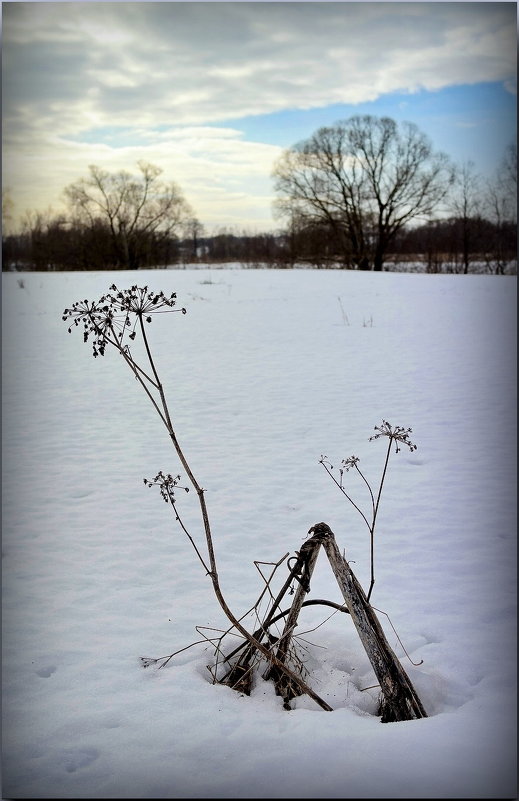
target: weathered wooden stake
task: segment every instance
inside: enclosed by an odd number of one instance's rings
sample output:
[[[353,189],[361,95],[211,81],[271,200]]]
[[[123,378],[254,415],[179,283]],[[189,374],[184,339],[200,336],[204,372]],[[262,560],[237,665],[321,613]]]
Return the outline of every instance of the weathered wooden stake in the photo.
[[[226,656],[225,661],[229,663],[233,656],[243,651],[240,657],[219,681],[250,696],[252,684],[252,670],[251,666],[252,660],[257,650],[254,646],[248,643],[243,643]],[[254,632],[254,638],[260,642],[266,637],[269,644],[273,645],[275,641],[268,631],[269,627],[276,618],[276,613],[280,606],[281,602],[294,580],[298,579],[305,570],[306,556],[310,541],[302,545],[302,549],[296,558],[296,564],[291,568],[288,576],[272,605],[260,628]],[[303,578],[302,582],[307,581],[309,586],[309,579]],[[291,681],[291,686],[296,686]]]
[[[277,643],[276,656],[284,665],[286,661],[294,629],[296,628],[299,614],[306,596],[310,588],[310,581],[320,549],[322,539],[319,534],[305,542],[298,553],[298,565],[301,573],[296,577],[299,583],[288,615],[285,624],[283,632]],[[277,693],[284,698],[286,707],[290,699],[300,695],[300,691],[289,678],[274,666],[270,665],[264,673],[264,679],[274,679]]]
[[[380,686],[382,695],[379,712],[383,722],[403,721],[427,717],[426,712],[410,680],[388,643],[374,610],[345,558],[341,555],[330,527],[325,523],[317,523],[308,531],[313,535],[301,547],[296,557],[296,562],[261,627],[253,636],[259,641],[266,636],[272,644],[272,653],[284,666],[289,660],[290,645],[302,607],[314,602],[304,600],[310,589],[310,581],[321,546],[324,548],[344,599],[347,608],[371,663]],[[230,661],[232,657],[243,650],[242,655],[220,681],[249,695],[252,672],[251,662],[256,649],[245,642],[227,656],[225,661]],[[283,697],[285,708],[290,709],[289,701],[303,692],[300,687],[276,665],[270,664],[264,674],[264,679],[274,679],[277,694]],[[275,614],[291,583],[297,579],[299,583],[290,610]],[[286,614],[287,618],[282,635],[277,641],[269,634],[268,626]],[[314,603],[322,603],[340,608],[336,603],[318,600]],[[327,710],[332,709],[319,699],[320,705]]]
[[[409,678],[388,643],[378,619],[363,590],[345,558],[340,553],[333,533],[326,523],[317,523],[310,531],[321,536],[323,545],[353,621],[376,675],[382,691],[381,712],[382,722],[401,721],[427,717],[425,710]]]

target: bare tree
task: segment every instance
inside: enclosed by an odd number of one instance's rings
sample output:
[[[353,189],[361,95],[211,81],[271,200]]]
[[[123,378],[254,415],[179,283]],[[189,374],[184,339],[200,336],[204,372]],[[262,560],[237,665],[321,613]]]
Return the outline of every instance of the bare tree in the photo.
[[[364,176],[357,163],[348,159],[349,152],[346,129],[340,124],[332,128],[321,128],[308,140],[304,141],[285,151],[274,167],[275,189],[281,196],[276,203],[276,209],[280,217],[288,217],[292,232],[307,231],[328,227],[341,246],[344,263],[349,265],[353,262],[359,262],[366,251],[365,231],[366,225],[362,217],[363,210]]]
[[[464,274],[469,272],[470,265],[475,253],[475,248],[480,237],[482,202],[481,178],[475,171],[475,164],[471,161],[467,161],[457,170],[454,185],[454,191],[448,205],[456,218],[460,233],[461,260]]]
[[[381,270],[389,247],[400,230],[413,219],[430,216],[442,200],[452,182],[454,172],[446,155],[434,152],[426,136],[413,123],[403,122],[400,127],[389,117],[353,116],[333,126],[319,129],[312,137],[285,151],[274,167],[275,188],[281,197],[276,203],[278,213],[302,225],[325,224],[342,237],[344,263],[366,266],[367,260],[372,260],[374,269]]]
[[[2,233],[7,228],[12,221],[12,214],[14,206],[9,188],[2,188]]]
[[[487,206],[487,213],[490,219],[499,222],[515,223],[517,219],[517,149],[515,144],[510,144],[507,148],[493,178],[487,184],[486,202]]]
[[[192,260],[196,262],[199,256],[199,241],[204,233],[204,226],[195,216],[186,221],[186,223],[184,227],[186,236],[191,241],[191,252],[184,254],[188,261]]]
[[[503,185],[513,202],[512,205],[513,213],[517,214],[517,208],[516,204],[517,196],[517,147],[516,143],[510,143],[506,150],[498,170],[498,174]]]
[[[486,258],[488,269],[497,274],[503,274],[512,260],[517,259],[517,243],[516,236],[517,214],[517,149],[515,144],[510,144],[505,152],[494,178],[487,182],[485,198],[486,206],[486,215],[493,224],[494,228],[493,235],[487,249]]]
[[[65,194],[74,211],[82,220],[84,225],[91,228],[101,220],[109,225],[113,251],[112,255],[114,266],[130,269],[137,269],[152,240],[163,240],[174,235],[193,214],[175,182],[166,184],[158,179],[163,170],[141,160],[138,164],[140,176],[136,178],[126,171],[111,173],[94,165],[89,166],[90,175],[65,188]]]

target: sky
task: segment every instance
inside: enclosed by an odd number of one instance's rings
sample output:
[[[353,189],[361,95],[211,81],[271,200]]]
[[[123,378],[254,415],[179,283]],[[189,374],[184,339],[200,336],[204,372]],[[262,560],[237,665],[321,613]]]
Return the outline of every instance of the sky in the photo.
[[[139,160],[161,167],[163,181],[176,181],[207,233],[278,230],[283,222],[272,215],[275,193],[272,169],[283,150],[312,135],[319,128],[361,113],[413,122],[429,137],[435,149],[445,152],[458,164],[472,161],[478,173],[490,178],[516,134],[517,3],[208,2],[32,3],[6,2],[2,4],[3,189],[12,204],[6,230],[17,228],[27,211],[63,212],[65,187],[88,174],[89,165],[137,174]]]

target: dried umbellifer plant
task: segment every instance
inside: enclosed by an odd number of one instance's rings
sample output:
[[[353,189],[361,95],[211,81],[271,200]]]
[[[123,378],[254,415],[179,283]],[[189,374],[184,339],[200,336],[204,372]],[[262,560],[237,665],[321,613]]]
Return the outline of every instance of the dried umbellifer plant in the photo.
[[[370,538],[370,567],[371,577],[369,589],[367,595],[367,601],[370,599],[375,581],[374,564],[374,534],[381,497],[391,453],[394,447],[395,453],[399,452],[402,445],[407,446],[412,453],[418,447],[410,441],[409,436],[412,432],[412,428],[405,428],[401,426],[393,426],[384,419],[380,426],[373,427],[377,433],[370,437],[369,442],[384,437],[388,439],[386,455],[376,497],[370,484],[359,467],[359,458],[353,455],[346,459],[342,459],[338,480],[332,472],[334,467],[328,460],[326,456],[321,456],[319,461],[342,493],[361,516],[369,530]],[[371,512],[369,516],[357,505],[345,488],[344,483],[344,474],[351,469],[355,470],[367,487],[371,498]]]
[[[84,343],[91,341],[93,357],[104,356],[108,347],[120,354],[142,388],[165,427],[181,465],[186,474],[190,487],[180,486],[181,477],[159,471],[153,479],[144,479],[144,484],[148,487],[158,486],[163,500],[170,504],[176,520],[184,534],[188,537],[206,573],[210,577],[216,598],[231,624],[250,645],[286,676],[288,682],[296,685],[300,692],[309,696],[323,709],[331,712],[331,707],[312,690],[299,675],[278,659],[258,637],[248,631],[230,609],[221,591],[214,549],[212,531],[204,491],[193,472],[178,439],[145,325],[151,323],[154,315],[173,312],[187,313],[185,308],[176,308],[176,293],[166,294],[149,290],[147,286],[139,287],[135,285],[128,289],[120,290],[114,283],[98,301],[81,300],[64,310],[62,319],[69,324],[69,334],[76,326],[82,330]],[[205,554],[188,531],[181,518],[176,495],[177,490],[189,491],[189,487],[196,492],[205,536]],[[143,345],[141,357],[135,356],[132,349],[137,339]],[[145,660],[145,664],[152,664],[155,660]]]

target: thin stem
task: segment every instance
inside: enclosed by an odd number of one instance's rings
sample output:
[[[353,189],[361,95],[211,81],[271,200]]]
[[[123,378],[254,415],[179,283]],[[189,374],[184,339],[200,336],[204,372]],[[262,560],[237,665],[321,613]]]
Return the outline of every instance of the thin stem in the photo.
[[[210,574],[210,570],[206,564],[197,546],[189,532],[183,522],[180,516],[172,493],[168,490],[168,495],[170,500],[171,506],[174,513],[177,521],[184,532],[190,541],[202,565],[206,571],[206,574]]]
[[[365,515],[362,511],[353,500],[346,492],[341,484],[337,481],[335,477],[331,471],[322,460],[320,462],[328,474],[332,479],[336,485],[356,510],[357,510],[364,520],[369,530],[371,531],[371,526]]]
[[[383,470],[379,487],[376,503],[374,509],[372,526],[370,532],[370,553],[371,575],[371,580],[369,589],[367,595],[367,601],[369,602],[375,581],[374,570],[374,533],[377,515],[383,486],[390,456],[393,437],[389,435],[389,441]]]
[[[120,349],[122,353],[127,355],[130,362],[134,365],[134,369],[140,374],[153,386],[158,389],[157,385],[149,375],[136,363],[131,354],[128,345]]]
[[[280,607],[280,603],[288,590],[292,582],[300,570],[300,566],[297,561],[293,568],[291,568],[287,579],[278,593],[261,625],[259,629],[254,632],[253,637],[259,641],[267,633],[268,627],[280,617],[274,618],[276,609]],[[241,645],[225,657],[227,661],[233,657],[244,646]],[[249,645],[246,653],[247,657],[254,649]],[[261,600],[266,590],[266,587],[257,602],[256,606]]]
[[[373,527],[374,529],[375,521],[377,516],[381,495],[384,482],[386,474],[393,440],[393,436],[390,436],[382,475],[380,484],[373,516]]]
[[[157,385],[135,361],[128,350],[124,347],[122,345],[112,325],[110,327],[114,337],[113,341],[104,331],[104,336],[107,342],[115,347],[123,357],[148,396],[159,415],[165,424],[167,424],[153,396],[144,382],[142,376],[154,386],[158,389]]]
[[[375,506],[375,502],[373,493],[371,487],[369,483],[362,472],[358,467],[357,463],[355,463],[355,468],[365,483],[369,491],[371,498],[373,514],[374,516]]]
[[[148,667],[151,664],[153,664],[162,660],[167,660],[163,664],[159,666],[159,669],[163,667],[175,656],[190,648],[202,643],[207,642],[207,638],[202,640],[196,641],[185,647],[180,649],[166,657],[167,656],[150,659],[152,658],[145,658],[141,657],[141,662],[144,662],[144,667]]]
[[[303,692],[311,697],[320,706],[327,711],[332,711],[331,707],[322,699],[296,674],[272,654],[270,650],[248,632],[230,610],[221,591],[219,581],[208,513],[203,490],[197,482],[177,439],[171,420],[165,394],[156,369],[147,338],[141,314],[139,316],[140,326],[149,362],[156,380],[167,429],[178,456],[197,495],[203,522],[210,565],[209,575],[212,581],[214,593],[222,609],[232,624],[250,643],[254,647],[267,658],[269,662],[285,673]]]
[[[120,352],[131,370],[149,398],[157,413],[166,427],[168,427],[167,421],[155,399],[147,386],[142,379],[140,373],[141,372],[146,375],[133,360],[123,348]]]
[[[372,607],[376,611],[386,616],[392,629],[396,636],[405,654],[411,663],[415,666],[419,666],[423,663],[423,659],[416,663],[412,660],[408,652],[403,644],[401,639],[396,630],[388,614],[382,610]]]
[[[157,387],[161,384],[152,358],[150,349],[142,317],[143,317],[142,312],[137,314],[140,326],[149,362],[155,377]]]
[[[209,642],[213,643],[213,639],[205,637],[203,640],[196,641],[166,656],[155,658],[145,658],[141,657],[141,661],[144,663],[144,667],[154,664],[160,661],[165,660],[159,667],[163,667],[175,656],[192,647],[205,642]],[[346,606],[331,601],[319,599],[314,599],[303,602],[303,606],[318,605],[323,605],[331,607],[338,611],[348,613]],[[289,614],[290,607],[274,617],[270,622],[270,626]],[[223,658],[224,662],[228,661],[243,648],[246,646],[244,642],[232,652]],[[230,630],[226,630],[218,639],[221,641],[225,635],[229,634]],[[261,629],[253,633],[255,638],[261,636]],[[203,627],[196,627],[198,632]]]

